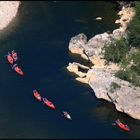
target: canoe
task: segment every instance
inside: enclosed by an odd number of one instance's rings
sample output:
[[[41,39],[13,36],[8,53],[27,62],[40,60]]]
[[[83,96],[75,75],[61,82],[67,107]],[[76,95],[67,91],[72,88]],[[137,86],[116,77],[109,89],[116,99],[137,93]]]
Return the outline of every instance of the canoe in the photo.
[[[39,101],[43,100],[42,99],[40,95],[37,90],[33,90],[33,94],[35,98]]]
[[[63,111],[63,114],[67,119],[72,120],[71,116],[69,116],[71,115],[67,113],[69,112]]]
[[[129,129],[128,125],[124,124],[121,122],[120,123],[120,119],[117,119],[116,122],[117,126],[121,128],[122,130],[126,131],[130,131],[130,127]]]
[[[17,54],[15,50],[13,50],[11,54],[14,61],[17,61],[18,59],[18,58]]]
[[[7,59],[10,64],[13,64],[14,62],[14,61],[10,53],[8,51]]]
[[[43,98],[43,100],[44,104],[51,108],[51,109],[55,109],[55,107],[52,102],[48,100],[45,98]]]
[[[24,75],[23,70],[22,72],[21,68],[18,67],[17,64],[14,64],[12,68],[16,71],[15,72],[22,76]]]

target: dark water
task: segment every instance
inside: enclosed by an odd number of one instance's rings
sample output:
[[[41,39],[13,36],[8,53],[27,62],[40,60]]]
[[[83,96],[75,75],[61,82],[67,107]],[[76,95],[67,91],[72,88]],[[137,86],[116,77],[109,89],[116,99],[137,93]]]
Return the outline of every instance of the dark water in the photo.
[[[0,33],[0,57],[1,55],[0,71],[1,75],[0,80],[0,128],[0,138],[78,138],[135,138],[140,137],[139,131],[140,127],[140,121],[135,121],[127,116],[119,113],[115,110],[113,105],[107,102],[97,99],[89,86],[80,83],[75,80],[75,75],[67,71],[66,68],[69,62],[77,61],[76,62],[86,63],[76,55],[71,54],[68,50],[68,46],[70,38],[82,32],[86,34],[89,40],[94,35],[109,30],[111,31],[117,27],[114,22],[117,17],[112,4],[108,2],[96,2],[98,1],[90,2],[47,2],[40,1],[36,2],[22,2],[17,16],[9,26]],[[11,67],[4,58],[4,56],[8,51],[12,51],[14,48],[18,53],[19,58],[18,65],[21,66],[25,74],[25,77],[20,77],[10,69]],[[32,94],[34,87],[38,90],[43,97],[48,97],[57,107],[56,111],[50,109],[35,100]],[[132,130],[130,133],[125,133],[116,127],[111,125],[118,116],[125,122],[127,122]],[[66,110],[71,114],[73,121],[68,121],[60,115],[62,110]],[[104,17],[102,21],[93,20],[98,16]]]

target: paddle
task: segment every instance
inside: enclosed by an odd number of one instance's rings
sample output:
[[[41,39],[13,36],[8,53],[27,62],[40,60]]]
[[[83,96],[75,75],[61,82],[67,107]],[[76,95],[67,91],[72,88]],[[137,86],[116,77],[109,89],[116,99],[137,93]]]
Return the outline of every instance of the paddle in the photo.
[[[18,64],[14,64],[12,67],[13,70],[17,65]]]
[[[4,55],[4,57],[7,57],[9,55]]]

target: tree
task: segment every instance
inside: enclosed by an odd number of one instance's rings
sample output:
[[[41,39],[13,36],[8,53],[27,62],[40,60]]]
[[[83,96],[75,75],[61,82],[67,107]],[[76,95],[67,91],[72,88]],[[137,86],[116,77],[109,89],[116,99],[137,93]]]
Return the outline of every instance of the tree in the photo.
[[[138,1],[133,2],[135,3],[135,10],[136,14],[132,21],[129,23],[127,28],[128,40],[131,45],[135,47],[140,47],[140,40],[139,42],[140,38],[140,2]]]
[[[123,39],[117,40],[117,41],[113,43],[108,46],[105,47],[105,49],[104,58],[108,61],[114,62],[117,63],[121,61],[121,60],[126,54],[129,50],[128,44],[127,44],[125,39],[121,38]]]

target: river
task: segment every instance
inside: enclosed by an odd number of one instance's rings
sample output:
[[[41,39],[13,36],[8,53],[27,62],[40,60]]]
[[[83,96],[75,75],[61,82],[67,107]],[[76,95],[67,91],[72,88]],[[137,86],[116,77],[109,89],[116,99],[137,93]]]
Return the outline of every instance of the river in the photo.
[[[117,11],[115,11],[114,6],[110,2],[100,1],[87,2],[83,1],[79,2],[73,1],[66,2],[62,1],[50,1],[46,2],[44,1],[23,1],[20,7],[18,15],[6,29],[0,32],[0,54],[1,58],[0,65],[0,71],[1,75],[0,82],[0,90],[1,88],[0,97],[0,138],[48,138],[52,139],[57,138],[59,139],[78,138],[135,138],[140,137],[139,132],[139,121],[136,121],[123,114],[117,112],[112,104],[102,100],[97,99],[89,86],[75,81],[75,75],[67,71],[66,68],[69,62],[75,61],[84,64],[88,63],[82,59],[77,55],[71,54],[68,49],[68,45],[71,38],[72,37],[80,33],[85,33],[89,39],[96,34],[102,33],[109,30],[112,31],[118,27],[114,23],[117,18]],[[17,63],[21,67],[25,74],[25,76],[21,77],[15,73],[7,62],[4,56],[8,51],[12,51],[13,49],[17,51],[19,59]],[[37,89],[40,93],[42,97],[46,97],[54,103],[56,107],[56,110],[51,110],[42,103],[38,102],[34,99],[32,91],[33,89]],[[124,132],[112,124],[118,116],[130,125],[133,131],[129,133]],[[71,113],[72,121],[66,120],[62,115],[63,109]],[[96,21],[95,18],[100,16],[104,19],[100,21]]]

